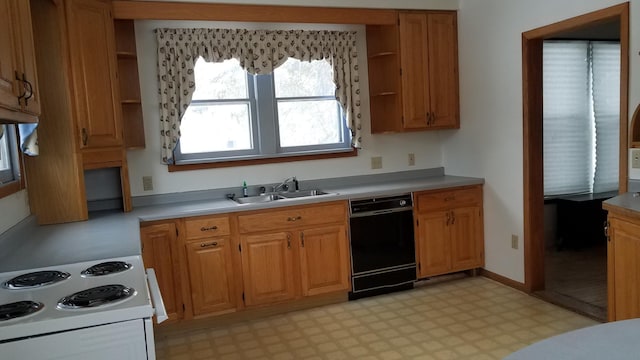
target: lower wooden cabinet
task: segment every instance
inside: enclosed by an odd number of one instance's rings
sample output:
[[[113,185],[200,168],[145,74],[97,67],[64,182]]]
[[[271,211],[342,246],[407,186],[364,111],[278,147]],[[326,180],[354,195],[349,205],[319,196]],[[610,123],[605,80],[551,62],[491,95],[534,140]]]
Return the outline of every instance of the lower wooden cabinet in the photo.
[[[350,290],[350,263],[349,248],[346,229],[345,225],[337,225],[307,229],[300,231],[300,268],[302,291],[303,296],[312,296],[337,291]]]
[[[608,234],[607,251],[608,277],[607,281],[608,295],[608,321],[616,321],[640,317],[640,214],[636,214],[630,211],[622,212],[614,207],[607,207],[605,202],[605,207],[608,211]]]
[[[480,186],[459,189],[421,192],[416,194],[416,206],[414,211],[416,246],[416,258],[418,265],[418,278],[421,278],[482,267],[484,262],[483,220],[482,211],[482,190]]]
[[[237,305],[234,284],[234,275],[229,238],[209,238],[201,241],[186,243],[186,248],[193,314],[198,315],[235,310]]]
[[[252,235],[244,235],[240,236],[242,249],[241,254],[242,262],[245,305],[250,306],[279,302],[294,299],[296,295],[295,286],[294,260],[292,239],[292,235],[287,232],[277,232]]]
[[[142,256],[145,268],[154,268],[156,273],[165,307],[170,320],[178,320],[183,318],[183,303],[179,276],[176,270],[180,268],[176,226],[173,222],[164,223],[151,225],[141,227],[141,238]]]
[[[244,297],[246,306],[262,305],[286,301],[303,296],[312,296],[334,292],[348,292],[350,288],[350,262],[347,232],[347,202],[335,202],[333,203],[310,206],[300,206],[274,210],[241,214],[238,218],[241,243],[241,253],[244,289]]]

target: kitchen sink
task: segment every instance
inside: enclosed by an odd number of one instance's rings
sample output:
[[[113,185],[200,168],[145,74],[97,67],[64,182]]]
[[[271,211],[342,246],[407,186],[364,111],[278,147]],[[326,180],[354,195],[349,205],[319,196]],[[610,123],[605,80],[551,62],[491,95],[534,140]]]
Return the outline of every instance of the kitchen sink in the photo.
[[[236,198],[235,201],[240,204],[245,204],[262,203],[290,199],[294,199],[324,195],[328,195],[332,194],[316,189],[312,189],[310,190],[302,190],[290,192],[286,192],[270,193],[253,196]]]
[[[260,195],[245,197],[236,198],[235,201],[240,204],[262,203],[267,202],[275,201],[277,200],[284,199],[286,198],[278,194],[263,194],[261,195]]]
[[[302,190],[291,192],[286,192],[280,193],[280,195],[286,198],[297,198],[313,196],[328,195],[329,193],[316,189],[311,189],[313,190]]]

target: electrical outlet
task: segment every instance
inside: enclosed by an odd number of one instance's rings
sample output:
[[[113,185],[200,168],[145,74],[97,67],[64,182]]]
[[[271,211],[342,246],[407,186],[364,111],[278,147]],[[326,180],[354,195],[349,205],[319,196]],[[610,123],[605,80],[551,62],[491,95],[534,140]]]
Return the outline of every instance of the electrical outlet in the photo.
[[[371,160],[371,169],[381,169],[382,167],[382,157],[378,156],[376,157],[372,157]]]
[[[632,168],[636,168],[636,169],[640,168],[640,149],[634,149],[631,151],[632,161]]]
[[[518,236],[514,234],[512,234],[511,237],[511,247],[514,249],[518,249],[519,245]]]
[[[409,153],[408,156],[408,165],[411,166],[415,166],[415,154],[413,153]]]
[[[143,190],[146,191],[152,191],[153,189],[153,181],[152,176],[143,176],[142,178],[143,186]]]

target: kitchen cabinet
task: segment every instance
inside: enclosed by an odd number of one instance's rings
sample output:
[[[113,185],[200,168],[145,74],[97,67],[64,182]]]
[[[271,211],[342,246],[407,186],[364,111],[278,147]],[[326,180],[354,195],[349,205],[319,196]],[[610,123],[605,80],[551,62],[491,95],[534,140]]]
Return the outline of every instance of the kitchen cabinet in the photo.
[[[457,18],[455,12],[447,12],[399,11],[397,30],[390,26],[368,26],[367,31],[372,127],[372,133],[394,132],[459,128],[459,111],[457,41]]]
[[[234,270],[233,268],[232,243],[228,216],[205,217],[191,218],[185,220],[186,240],[185,244],[192,306],[194,316],[217,313],[235,311],[237,307]]]
[[[134,20],[114,19],[118,75],[124,139],[126,149],[141,149],[145,147],[145,140],[141,101],[135,33]]]
[[[142,224],[140,232],[143,263],[146,268],[154,268],[156,273],[160,289],[166,310],[170,320],[178,320],[183,318],[183,305],[180,278],[175,270],[180,268],[179,253],[178,249],[176,224],[172,222],[162,223]]]
[[[244,298],[246,306],[262,305],[291,300],[303,296],[311,296],[334,292],[348,292],[350,288],[350,268],[347,232],[347,210],[345,201],[319,205],[299,206],[276,210],[246,213],[238,216],[238,225],[240,236],[244,291]]]
[[[123,143],[120,103],[116,75],[116,60],[113,21],[110,14],[111,2],[106,0],[77,0],[51,1],[31,0],[31,7],[36,60],[38,68],[42,111],[41,120],[38,128],[40,156],[25,158],[25,172],[29,189],[30,208],[41,224],[48,224],[87,220],[88,216],[84,171],[105,168],[117,168],[119,172],[122,197],[122,210],[131,211],[131,198],[126,153]]]
[[[607,270],[608,276],[607,280],[608,300],[607,304],[609,321],[616,321],[640,317],[640,215],[636,212],[614,206],[608,206],[606,201],[603,206],[608,212],[607,244]]]
[[[30,6],[29,1],[11,0],[0,0],[0,119],[22,122],[36,122],[40,111],[40,102],[36,70]]]
[[[478,268],[484,266],[483,216],[482,209],[482,188],[477,186],[453,189],[419,192],[415,194],[416,204],[414,210],[416,245],[416,260],[418,264],[418,278],[421,278],[459,271]]]

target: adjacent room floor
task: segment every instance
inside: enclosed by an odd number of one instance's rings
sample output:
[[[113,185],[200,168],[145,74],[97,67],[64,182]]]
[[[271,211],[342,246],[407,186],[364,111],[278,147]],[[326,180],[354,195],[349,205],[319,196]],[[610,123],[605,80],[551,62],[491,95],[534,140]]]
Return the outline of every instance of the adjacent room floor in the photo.
[[[592,320],[483,277],[471,277],[422,286],[412,290],[294,312],[217,328],[180,332],[163,332],[162,328],[156,330],[156,346],[158,359],[399,359],[500,359],[512,352],[530,344],[554,335],[598,323]]]
[[[607,262],[606,243],[575,249],[564,249],[560,251],[553,249],[548,249],[545,253],[545,291],[538,294],[544,299],[584,314],[601,321],[606,321],[607,307]]]

